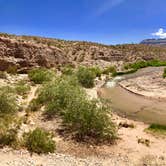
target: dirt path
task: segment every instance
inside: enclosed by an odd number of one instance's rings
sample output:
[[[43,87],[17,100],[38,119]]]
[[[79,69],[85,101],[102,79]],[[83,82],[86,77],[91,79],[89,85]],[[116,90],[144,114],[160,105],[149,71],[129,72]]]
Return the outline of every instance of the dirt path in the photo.
[[[32,86],[31,89],[31,90],[28,96],[25,100],[26,106],[28,106],[31,101],[35,98],[36,94],[36,92],[39,86],[37,84],[36,86]]]

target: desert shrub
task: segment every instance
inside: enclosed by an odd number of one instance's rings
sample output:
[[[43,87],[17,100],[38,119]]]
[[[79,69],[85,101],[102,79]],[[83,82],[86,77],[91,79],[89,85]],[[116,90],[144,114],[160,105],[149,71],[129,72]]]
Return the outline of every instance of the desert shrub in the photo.
[[[74,73],[74,71],[72,67],[70,66],[65,66],[62,70],[62,74],[67,75],[73,75]]]
[[[15,75],[16,73],[17,75],[17,66],[9,66],[7,69],[7,73]]]
[[[110,66],[106,68],[102,71],[102,73],[107,75],[111,73],[116,73],[116,68],[114,66]]]
[[[13,147],[14,148],[18,147],[19,143],[19,140],[17,136],[18,132],[18,129],[21,123],[20,123],[19,119],[16,115],[10,114],[6,114],[6,115],[2,117],[1,115],[0,118],[0,147],[9,146]]]
[[[6,73],[2,71],[0,71],[0,78],[2,79],[6,79],[7,77]]]
[[[5,130],[2,132],[0,132],[0,145],[1,147],[6,146],[10,146],[15,147],[18,141],[17,134],[17,130],[13,129],[8,129],[6,132]]]
[[[36,130],[31,131],[28,133],[24,135],[25,141],[25,145],[28,149],[30,152],[34,152],[39,154],[44,153],[50,153],[48,152],[53,153],[55,150],[55,143],[52,139],[52,135],[48,132],[42,129],[38,128],[34,129]]]
[[[163,78],[166,78],[166,68],[164,69]]]
[[[94,85],[95,73],[91,70],[89,68],[83,67],[79,67],[79,68],[76,74],[79,82],[83,87],[88,88],[92,88]]]
[[[97,66],[95,67],[88,68],[95,74],[95,77],[101,77],[102,73],[101,69]]]
[[[48,81],[51,81],[55,75],[53,71],[43,68],[38,68],[36,69],[32,69],[28,74],[29,77],[31,81],[32,81],[37,84],[41,84]]]
[[[71,77],[62,77],[64,78],[60,78],[54,82],[50,83],[47,85],[45,85],[39,94],[38,100],[46,105],[46,113],[49,115],[54,115],[56,114],[61,116],[63,122],[67,129],[71,130],[80,140],[84,140],[87,137],[93,138],[98,141],[99,140],[112,140],[115,138],[116,134],[116,130],[114,125],[111,120],[110,111],[107,104],[94,100],[89,100],[85,92],[78,84],[77,80],[73,81],[74,79]]]
[[[116,132],[115,125],[112,123],[109,110],[107,106],[100,102],[96,100],[89,100],[82,98],[78,100],[77,101],[76,99],[74,103],[67,105],[67,110],[64,115],[63,120],[64,120],[64,124],[72,130],[80,140],[85,140],[87,137],[95,139],[97,142],[105,140],[110,141],[114,140],[116,137]]]
[[[69,103],[78,97],[79,99],[79,95],[83,95],[86,93],[78,86],[78,82],[77,79],[73,76],[63,76],[65,77],[58,78],[54,81],[47,84],[40,90],[39,95],[37,101],[39,102],[37,103],[44,104],[42,103],[46,104],[46,110],[48,114],[55,114],[60,112],[62,113]]]
[[[3,116],[8,115],[6,114],[11,114],[15,113],[18,109],[18,105],[16,103],[16,99],[14,94],[13,93],[11,88],[9,87],[4,87],[0,88],[0,117]]]
[[[29,91],[30,91],[30,86],[24,81],[22,80],[18,82],[15,87],[16,93],[23,96],[26,96]]]

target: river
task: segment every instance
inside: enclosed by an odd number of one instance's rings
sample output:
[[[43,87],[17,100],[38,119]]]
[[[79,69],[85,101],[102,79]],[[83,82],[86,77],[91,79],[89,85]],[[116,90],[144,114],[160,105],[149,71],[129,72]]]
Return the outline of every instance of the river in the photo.
[[[133,93],[122,87],[119,84],[120,81],[137,77],[155,72],[162,70],[163,70],[163,67],[148,67],[150,68],[145,68],[140,70],[135,73],[127,75],[125,75],[121,77],[116,77],[113,79],[107,82],[105,86],[101,89],[102,93],[101,92],[103,98],[110,99],[111,103],[112,110],[116,112],[120,115],[136,120],[142,121],[148,123],[155,123],[159,124],[166,125],[166,100],[160,101],[156,99],[147,98],[143,96]]]

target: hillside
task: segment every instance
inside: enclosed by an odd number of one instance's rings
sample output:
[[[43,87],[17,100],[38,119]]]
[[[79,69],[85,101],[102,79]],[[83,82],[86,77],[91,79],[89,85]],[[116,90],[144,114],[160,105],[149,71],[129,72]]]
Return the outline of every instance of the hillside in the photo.
[[[157,59],[166,60],[166,48],[155,47],[148,45],[137,44],[115,45],[117,46],[109,45],[111,46],[96,43],[81,41],[68,41],[56,39],[40,37],[32,36],[20,36],[12,35],[1,33],[0,36],[0,61],[1,67],[0,65],[0,70],[6,70],[10,66],[16,66],[21,73],[35,66],[42,66],[50,68],[53,67],[59,67],[66,64],[71,64],[75,66],[80,64],[85,65],[98,65],[101,67],[112,65],[120,65],[126,62],[132,62],[138,60],[146,60]]]

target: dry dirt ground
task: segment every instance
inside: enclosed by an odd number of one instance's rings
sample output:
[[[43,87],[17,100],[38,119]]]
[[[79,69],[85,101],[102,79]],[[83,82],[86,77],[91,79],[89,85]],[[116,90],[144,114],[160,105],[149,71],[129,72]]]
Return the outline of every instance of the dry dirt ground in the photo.
[[[166,137],[156,136],[144,131],[149,126],[141,122],[138,122],[124,118],[118,116],[114,114],[113,119],[116,124],[123,122],[134,125],[134,128],[125,128],[123,127],[119,128],[118,133],[119,138],[114,145],[88,145],[84,143],[79,143],[74,141],[69,138],[64,137],[58,134],[57,129],[60,128],[61,120],[57,118],[46,120],[43,115],[41,111],[30,114],[29,119],[28,118],[29,124],[22,124],[19,132],[26,132],[33,129],[37,127],[41,127],[51,131],[55,134],[54,138],[56,142],[56,153],[52,154],[44,155],[38,155],[36,154],[30,155],[30,153],[24,149],[18,150],[14,150],[10,148],[6,147],[0,150],[0,166],[166,166]],[[28,97],[21,102],[24,103],[24,107],[27,107],[28,103],[35,97],[37,86],[32,86]],[[97,88],[95,88],[90,90],[86,90],[88,94],[92,98],[97,96]],[[138,143],[138,139],[147,139],[149,142],[149,147],[142,143]],[[19,79],[25,79],[27,76],[19,76]],[[24,117],[24,111],[19,115]],[[11,80],[15,81],[16,77]],[[5,83],[1,79],[1,82]]]

